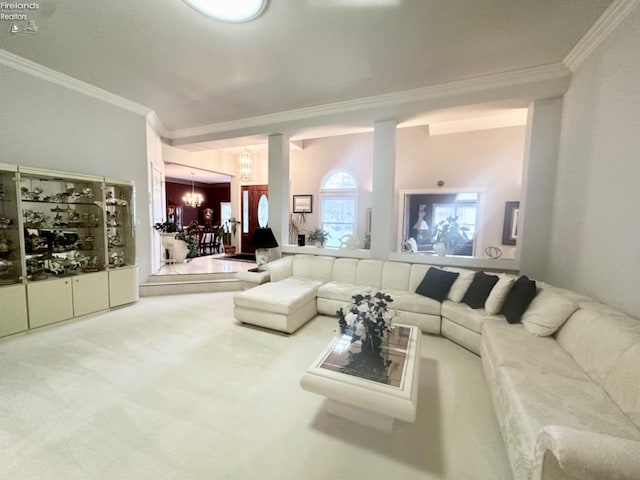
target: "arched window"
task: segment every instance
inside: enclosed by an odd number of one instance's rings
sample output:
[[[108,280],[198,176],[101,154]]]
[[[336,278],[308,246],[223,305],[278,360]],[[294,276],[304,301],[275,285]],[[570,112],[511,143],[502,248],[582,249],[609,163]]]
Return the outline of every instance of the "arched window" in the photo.
[[[339,247],[341,238],[348,234],[356,234],[358,185],[354,176],[345,170],[335,170],[326,175],[322,181],[320,190],[321,204],[321,215],[322,229],[330,233],[330,238],[325,244],[329,247]]]

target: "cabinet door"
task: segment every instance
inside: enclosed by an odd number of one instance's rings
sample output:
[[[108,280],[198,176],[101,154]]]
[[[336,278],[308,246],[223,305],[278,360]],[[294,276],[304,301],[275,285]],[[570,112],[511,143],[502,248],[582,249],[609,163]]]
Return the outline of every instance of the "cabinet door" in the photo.
[[[27,313],[26,290],[24,284],[9,286],[0,288],[0,296],[2,299],[2,308],[0,308],[0,336],[8,335],[27,330],[28,326]]]
[[[107,272],[97,272],[73,277],[73,308],[74,316],[80,316],[99,311],[108,309],[109,304],[108,289],[108,277]]]
[[[71,279],[68,277],[58,279],[44,280],[37,282],[32,282],[27,285],[29,316],[29,322],[30,328],[34,328],[68,319],[73,317],[73,308]]]
[[[125,268],[109,271],[109,305],[113,307],[137,301],[139,296],[138,291],[138,267],[132,268]]]

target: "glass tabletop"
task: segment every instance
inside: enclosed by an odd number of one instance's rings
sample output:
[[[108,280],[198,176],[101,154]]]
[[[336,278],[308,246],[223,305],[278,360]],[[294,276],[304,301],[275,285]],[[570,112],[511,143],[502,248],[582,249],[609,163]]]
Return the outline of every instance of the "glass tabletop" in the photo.
[[[384,339],[379,351],[372,351],[359,340],[353,342],[351,336],[343,335],[338,339],[320,365],[321,368],[396,387],[402,388],[403,378],[411,329],[400,326],[393,329]]]

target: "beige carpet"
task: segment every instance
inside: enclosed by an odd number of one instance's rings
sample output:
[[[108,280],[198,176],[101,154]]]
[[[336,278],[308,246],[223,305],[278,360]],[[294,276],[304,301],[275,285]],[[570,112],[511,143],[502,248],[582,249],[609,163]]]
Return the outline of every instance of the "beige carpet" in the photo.
[[[144,298],[132,306],[0,341],[0,479],[83,479],[311,479],[511,479],[510,471],[478,357],[445,339],[423,335],[418,415],[415,423],[396,422],[393,432],[388,434],[329,415],[324,411],[324,399],[299,388],[299,377],[332,337],[336,319],[319,316],[291,337],[234,323],[231,292]]]

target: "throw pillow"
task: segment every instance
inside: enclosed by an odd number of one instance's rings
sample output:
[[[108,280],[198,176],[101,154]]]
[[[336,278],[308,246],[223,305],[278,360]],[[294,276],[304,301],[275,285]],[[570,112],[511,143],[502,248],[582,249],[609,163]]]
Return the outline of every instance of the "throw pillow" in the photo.
[[[508,294],[501,311],[505,316],[509,323],[519,323],[523,314],[537,293],[536,284],[534,280],[530,280],[526,275],[518,278],[514,283]]]
[[[491,291],[485,303],[485,309],[488,314],[493,315],[499,314],[509,292],[515,281],[515,277],[508,275],[499,275],[499,280]]]
[[[452,286],[447,296],[448,300],[459,303],[463,300],[465,294],[472,282],[475,274],[475,271],[452,267],[445,267],[444,270],[446,271],[459,273],[459,275]]]
[[[447,272],[438,268],[430,267],[420,284],[416,289],[416,293],[436,300],[440,302],[445,300],[449,291],[459,274],[452,272]]]
[[[531,333],[538,336],[549,336],[555,333],[564,323],[579,307],[569,300],[546,290],[541,290],[539,294],[535,297],[523,315],[521,320],[525,329]]]
[[[498,281],[498,276],[485,274],[484,272],[477,272],[474,276],[470,286],[464,296],[463,302],[472,308],[477,309],[484,307],[486,301],[491,291]]]

